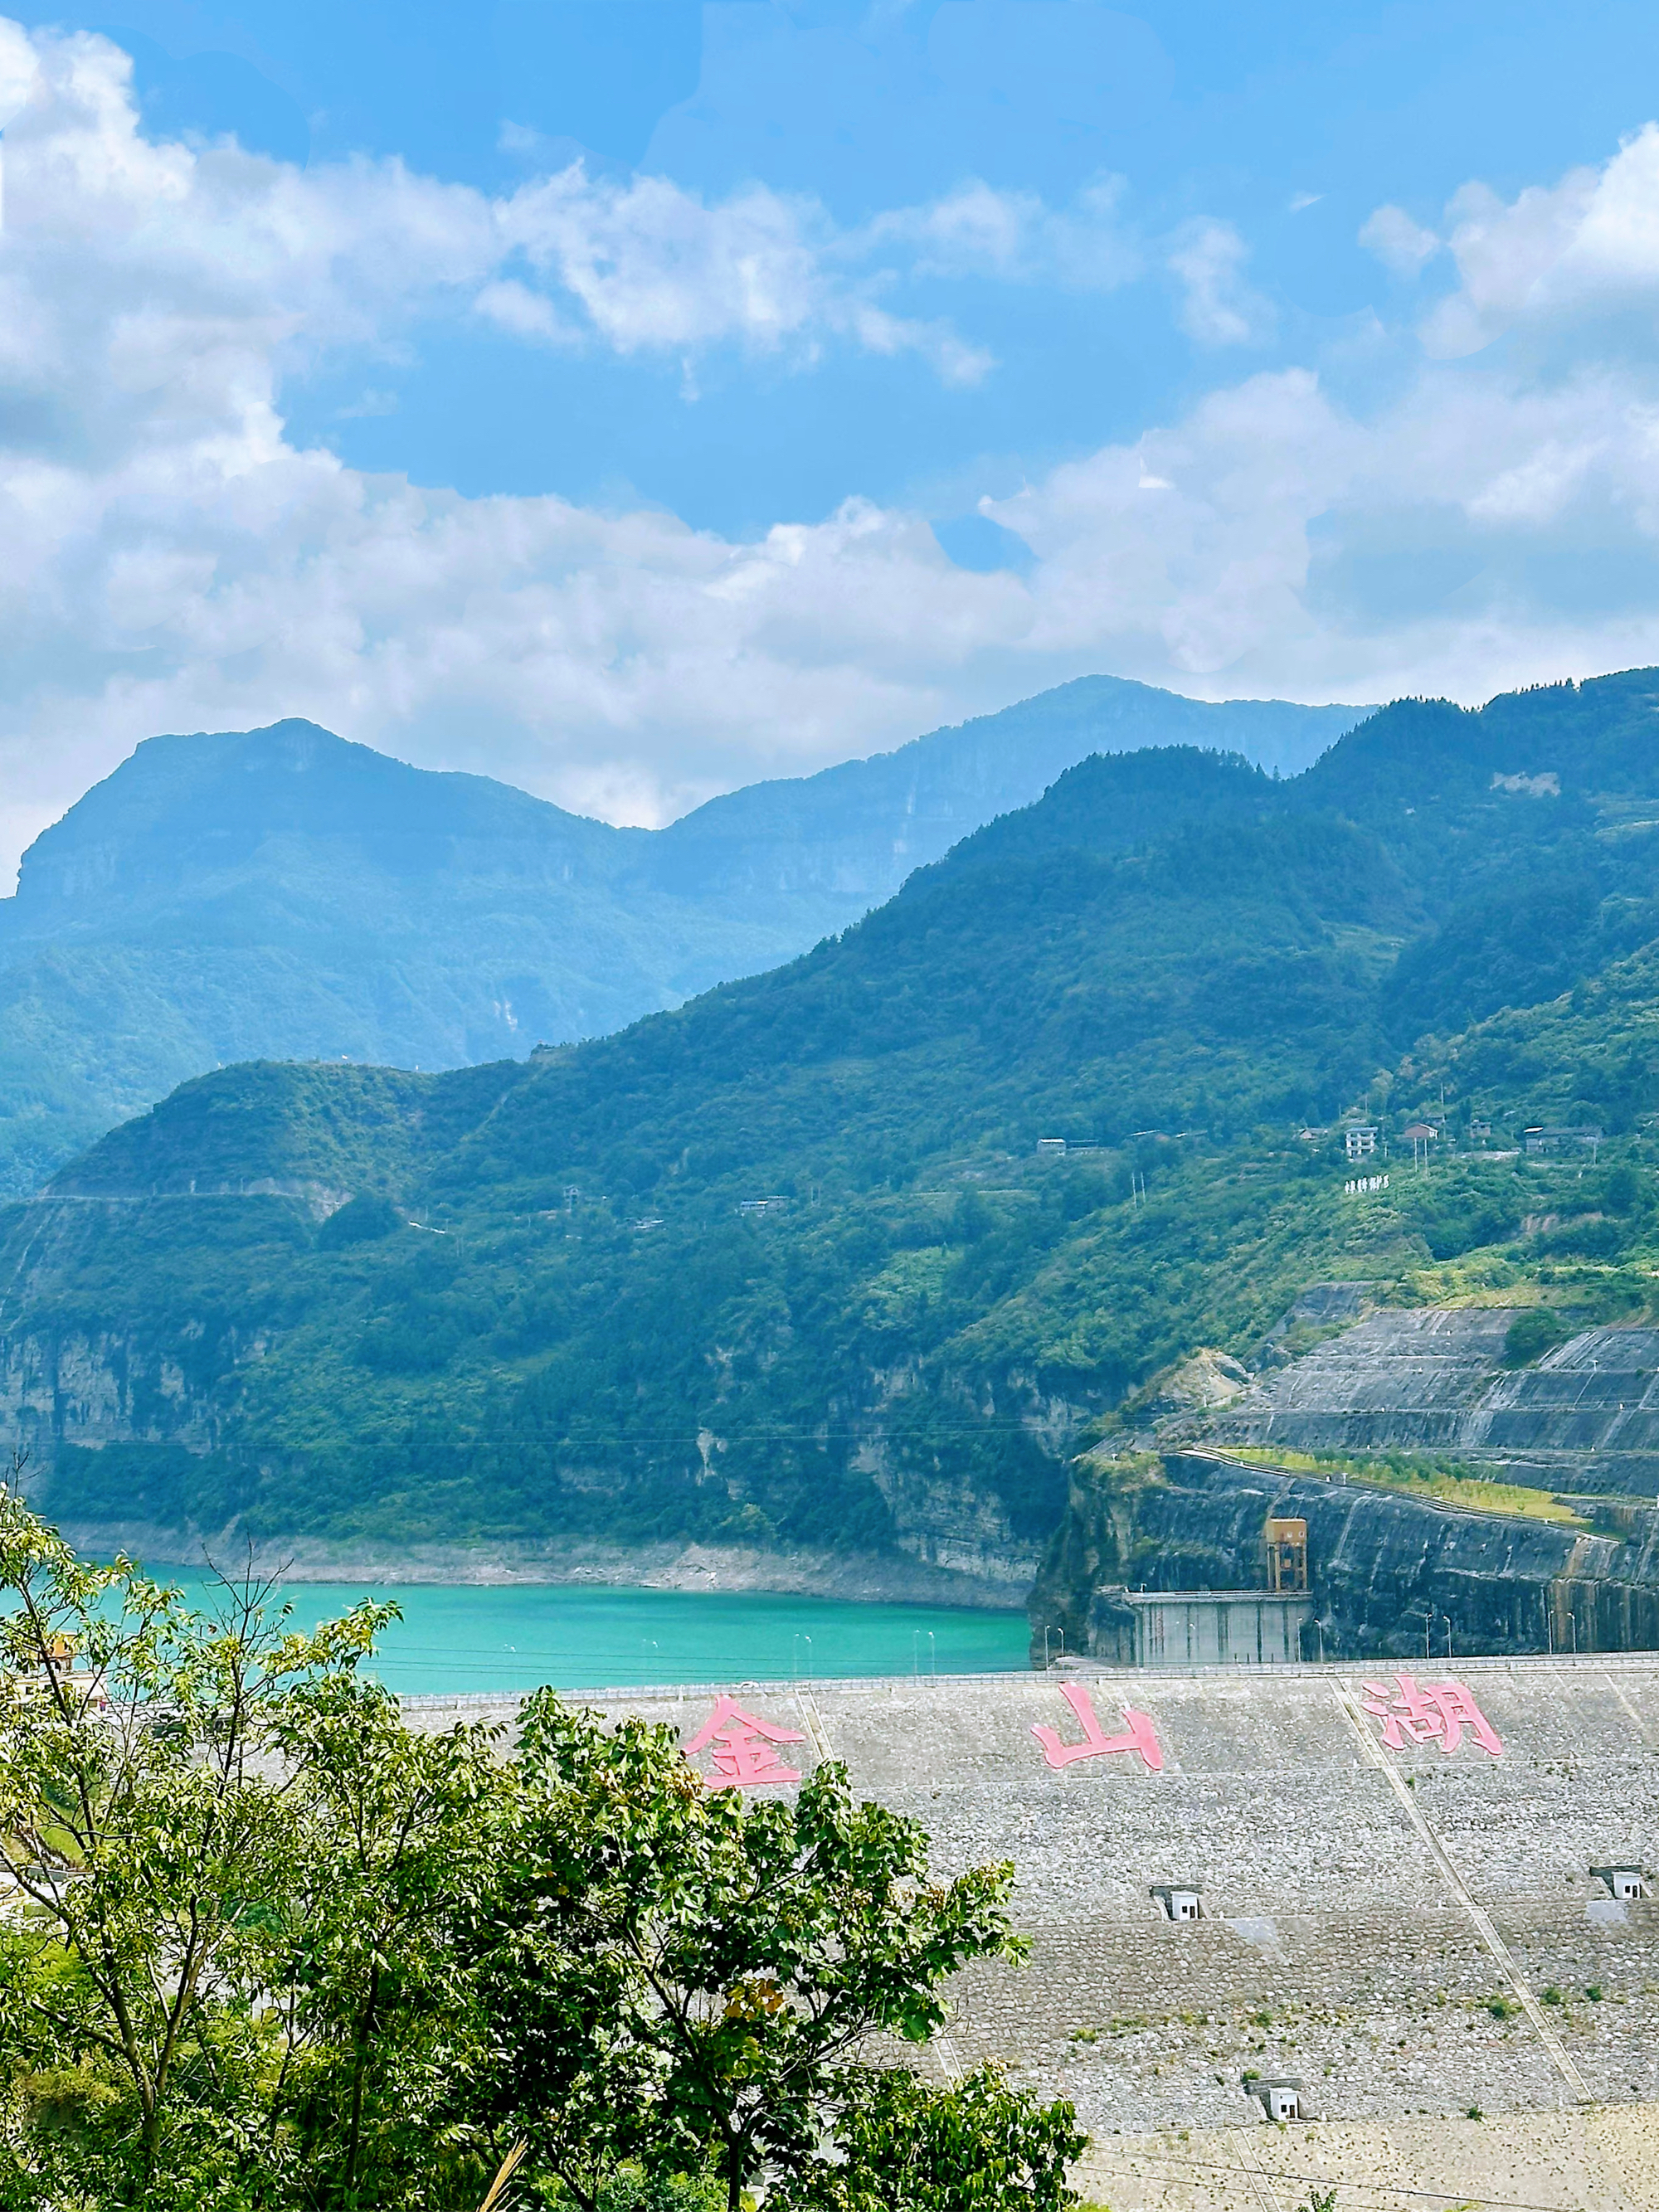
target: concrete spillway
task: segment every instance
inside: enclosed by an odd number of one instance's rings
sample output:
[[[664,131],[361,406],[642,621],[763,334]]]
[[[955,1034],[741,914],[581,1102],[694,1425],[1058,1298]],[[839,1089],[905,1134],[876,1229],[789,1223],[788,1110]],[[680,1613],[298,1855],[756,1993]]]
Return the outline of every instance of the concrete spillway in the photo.
[[[1618,1899],[1597,1869],[1627,1864],[1652,1875],[1659,1816],[1659,1658],[1187,1674],[1105,1673],[824,1684],[720,1684],[742,1712],[792,1736],[771,1753],[798,1771],[830,1755],[847,1761],[854,1787],[923,1820],[945,1870],[1010,1857],[1018,1866],[1017,1916],[1034,1939],[1031,1966],[966,1976],[932,2066],[949,2070],[1000,2056],[1035,2087],[1074,2099],[1085,2126],[1103,2142],[1176,2129],[1264,2130],[1246,2075],[1298,2080],[1318,2121],[1386,2130],[1429,2116],[1556,2114],[1565,2136],[1579,2109],[1638,2106],[1659,2095],[1659,1901]],[[695,1739],[714,1713],[714,1687],[580,1698],[612,1719],[635,1711]],[[1175,1923],[1152,1892],[1172,1882],[1197,1889],[1200,1917]],[[491,1707],[422,1701],[410,1710],[432,1726]],[[1089,1752],[1086,1721],[1066,1690],[1085,1699],[1103,1747]],[[1540,2203],[1604,2202],[1516,2190],[1500,2193]],[[720,1735],[693,1761],[716,1783]],[[1080,1755],[1054,1765],[1038,1729]]]

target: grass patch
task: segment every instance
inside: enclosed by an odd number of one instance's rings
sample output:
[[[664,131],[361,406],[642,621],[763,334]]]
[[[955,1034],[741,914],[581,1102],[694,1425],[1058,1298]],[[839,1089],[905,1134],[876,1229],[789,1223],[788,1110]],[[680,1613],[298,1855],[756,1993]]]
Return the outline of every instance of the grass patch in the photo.
[[[1576,1528],[1590,1526],[1579,1514],[1548,1492],[1479,1475],[1462,1467],[1410,1461],[1401,1455],[1385,1457],[1312,1454],[1285,1449],[1246,1445],[1225,1447],[1229,1457],[1252,1464],[1378,1486],[1478,1512],[1553,1522]]]

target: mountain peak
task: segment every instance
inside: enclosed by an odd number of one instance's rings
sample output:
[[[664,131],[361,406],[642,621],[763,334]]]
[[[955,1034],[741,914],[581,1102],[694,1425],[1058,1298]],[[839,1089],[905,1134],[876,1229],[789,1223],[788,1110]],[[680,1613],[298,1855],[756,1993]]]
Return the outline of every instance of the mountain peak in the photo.
[[[1111,678],[1096,677],[869,760],[727,795],[663,832],[611,827],[477,775],[416,768],[295,715],[249,731],[168,734],[147,740],[29,848],[15,897],[0,902],[0,1188],[29,1188],[88,1140],[189,1077],[240,1060],[370,1060],[430,1069],[523,1054],[535,1043],[599,1036],[729,979],[769,969],[850,925],[990,817],[1029,805],[1079,759],[1176,741],[1263,757],[1310,759],[1352,719],[1352,711],[1261,703],[1209,706]]]
[[[247,732],[161,735],[148,740],[33,842],[23,856],[13,923],[30,936],[64,927],[106,933],[117,911],[176,907],[252,870],[276,877],[308,872],[294,846],[332,848],[337,874],[363,867],[417,875],[442,868],[460,844],[482,842],[503,848],[611,842],[622,835],[509,786],[473,775],[418,769],[296,716]]]

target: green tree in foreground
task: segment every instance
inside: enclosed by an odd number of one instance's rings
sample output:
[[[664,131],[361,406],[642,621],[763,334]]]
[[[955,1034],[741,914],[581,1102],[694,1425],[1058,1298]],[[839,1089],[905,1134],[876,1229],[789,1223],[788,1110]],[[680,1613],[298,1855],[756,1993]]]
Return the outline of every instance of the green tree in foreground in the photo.
[[[293,2119],[309,2202],[348,2211],[412,2200],[433,2212],[439,2203],[476,2203],[480,2155],[495,2149],[461,2114],[445,2118],[472,2058],[471,2014],[458,1978],[454,1936],[459,1917],[491,1884],[509,1832],[514,1774],[497,1755],[496,1730],[459,1727],[428,1735],[404,1726],[395,1698],[377,1682],[343,1670],[296,1682],[273,1719],[272,1742],[304,1799],[303,1852],[292,1876],[298,1905],[281,1993],[285,2042],[301,2056],[293,2082]]]
[[[1007,1866],[933,1881],[921,1827],[849,1794],[842,1769],[824,1765],[791,1802],[704,1788],[667,1729],[604,1726],[544,1691],[528,1702],[516,1751],[476,1729],[423,1735],[359,1668],[392,1608],[368,1607],[300,1636],[260,1583],[227,1583],[204,1615],[130,1566],[88,1567],[11,1492],[0,1488],[0,2207],[35,2212],[478,2212],[562,2206],[589,2212],[733,2212],[757,2184],[786,2212],[1056,2212],[1073,2203],[1063,2173],[1082,2145],[1066,2105],[1042,2109],[987,2072],[951,2087],[926,2087],[896,2062],[943,2024],[943,1983],[966,1963],[1023,1954],[1006,1915]]]
[[[304,1809],[295,1781],[270,1765],[271,1720],[295,1684],[351,1670],[385,1613],[367,1606],[305,1638],[266,1621],[258,1589],[227,1587],[222,1607],[203,1619],[122,1562],[109,1570],[88,1567],[9,1492],[0,1496],[0,1585],[12,1602],[0,1620],[0,1875],[13,1894],[0,1966],[0,2034],[28,2127],[18,2203],[62,2163],[86,2203],[211,2203],[250,2162],[280,2178],[284,2147],[270,2140],[270,2078],[283,2070],[281,2025],[252,1996],[278,1977],[271,1943],[290,1916],[304,1853]]]
[[[988,2065],[946,2089],[925,2086],[906,2069],[863,2070],[848,2086],[835,2128],[839,2161],[817,2161],[784,2189],[781,2202],[793,2212],[976,2212],[982,2207],[1029,2206],[1032,2212],[1061,2212],[1079,2201],[1065,2184],[1066,2167],[1081,2155],[1087,2139],[1077,2131],[1071,2106],[1060,2101],[1043,2108],[1028,2094],[1010,2088],[997,2069]]]
[[[519,1863],[507,1869],[477,1927],[479,1990],[489,2022],[490,2091],[505,2123],[526,2133],[583,2212],[598,2212],[604,2173],[621,2159],[719,2174],[731,2212],[760,2177],[786,2185],[811,2172],[842,2112],[897,2116],[900,2108],[870,2094],[856,2057],[882,2034],[920,2045],[944,2024],[943,1983],[969,1961],[1024,1955],[1006,1913],[1012,1867],[981,1868],[945,1884],[929,1880],[927,1838],[919,1826],[874,1804],[854,1805],[842,1767],[823,1765],[790,1802],[706,1788],[682,1757],[673,1730],[631,1722],[611,1732],[544,1692],[529,1700],[522,1719]],[[1041,2203],[1031,2195],[979,2201]]]

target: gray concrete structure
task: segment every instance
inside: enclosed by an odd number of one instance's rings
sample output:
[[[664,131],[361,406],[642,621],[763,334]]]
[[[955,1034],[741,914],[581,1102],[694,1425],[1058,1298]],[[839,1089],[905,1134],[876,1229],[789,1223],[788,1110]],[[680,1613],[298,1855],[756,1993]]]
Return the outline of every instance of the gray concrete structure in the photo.
[[[1566,1492],[1638,1496],[1650,1506],[1659,1493],[1659,1330],[1645,1327],[1606,1327],[1583,1331],[1527,1368],[1510,1372],[1502,1364],[1514,1308],[1466,1308],[1376,1310],[1246,1392],[1207,1425],[1212,1440],[1283,1445],[1310,1452],[1398,1449],[1443,1452],[1502,1465],[1519,1480]]]
[[[1118,1630],[1117,1656],[1121,1662],[1144,1668],[1186,1668],[1196,1666],[1254,1666],[1294,1663],[1303,1656],[1302,1632],[1315,1618],[1315,1601],[1307,1595],[1247,1590],[1129,1592],[1127,1589],[1107,1589],[1095,1601],[1097,1621],[1115,1621]]]
[[[948,2033],[927,2062],[948,2071],[997,2056],[1036,2088],[1073,2098],[1084,2125],[1102,2142],[1164,2128],[1236,2130],[1265,2123],[1254,2081],[1296,2081],[1320,2122],[1409,2124],[1419,2116],[1516,2115],[1650,2100],[1659,2093],[1659,1899],[1614,1897],[1593,1869],[1653,1867],[1659,1844],[1659,1657],[1143,1673],[1081,1671],[1022,1676],[718,1686],[757,1718],[799,1732],[787,1764],[844,1759],[856,1790],[918,1817],[933,1833],[942,1871],[1009,1857],[1018,1865],[1017,1916],[1034,1939],[1031,1966],[964,1976]],[[689,1742],[711,1715],[714,1686],[582,1697],[608,1717],[635,1711],[674,1726]],[[463,1712],[511,1717],[513,1701],[411,1701],[410,1713],[439,1726]],[[1173,1923],[1156,1889],[1202,1886],[1201,1917]]]

